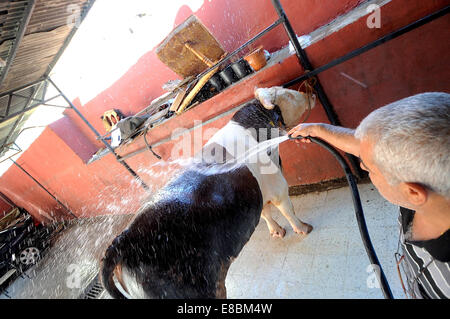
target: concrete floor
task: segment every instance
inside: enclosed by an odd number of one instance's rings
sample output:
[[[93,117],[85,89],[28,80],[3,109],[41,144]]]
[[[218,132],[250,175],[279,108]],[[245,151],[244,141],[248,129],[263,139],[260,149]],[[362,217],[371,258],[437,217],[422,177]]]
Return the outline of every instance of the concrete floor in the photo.
[[[274,217],[287,231],[284,239],[270,237],[265,221],[261,221],[250,240],[230,268],[226,281],[228,298],[383,298],[380,288],[369,288],[367,282],[374,276],[366,270],[370,263],[363,247],[356,222],[350,191],[348,187],[338,189],[291,197],[298,216],[304,221],[313,225],[314,229],[307,237],[295,234],[284,217],[274,208]],[[8,288],[8,295],[13,298],[77,298],[96,274],[99,260],[112,239],[130,220],[131,216],[109,216],[89,219],[74,225],[64,232],[54,246],[38,265],[27,272],[31,279],[18,277]],[[394,253],[397,248],[398,231],[397,222],[398,209],[383,199],[371,184],[359,184],[359,189],[367,224],[372,241],[395,298],[405,298],[396,271]],[[109,298],[108,293],[103,293],[100,298]],[[0,298],[7,298],[3,293]]]
[[[323,298],[384,298],[380,288],[370,288],[367,283],[372,287],[371,272],[366,271],[370,264],[360,237],[349,188],[345,187],[324,192],[291,197],[298,217],[313,226],[314,230],[308,236],[301,236],[293,232],[285,218],[274,207],[273,214],[278,223],[287,230],[285,239],[271,238],[264,220],[260,222],[255,232],[235,262],[231,265],[226,282],[228,298],[312,298],[316,299]],[[398,236],[398,228],[397,224],[398,208],[382,198],[372,184],[360,184],[358,186],[369,233],[376,252],[395,298],[405,298],[398,278],[394,254],[397,250]]]
[[[59,235],[54,244],[37,264],[26,272],[26,276],[18,277],[7,289],[7,295],[3,292],[0,296],[1,300],[9,297],[15,299],[77,299],[84,290],[97,274],[101,257],[115,236],[128,224],[132,217],[131,215],[109,215],[94,218],[82,219],[70,224],[68,228]]]

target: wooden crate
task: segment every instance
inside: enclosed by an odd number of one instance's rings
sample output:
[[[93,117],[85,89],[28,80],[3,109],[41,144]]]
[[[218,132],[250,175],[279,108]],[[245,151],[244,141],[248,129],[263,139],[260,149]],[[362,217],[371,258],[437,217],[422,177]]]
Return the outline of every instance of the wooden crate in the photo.
[[[184,78],[190,76],[194,76],[202,72],[208,68],[208,64],[191,51],[193,50],[204,57],[208,60],[214,63],[220,60],[224,56],[225,52],[213,35],[208,30],[198,19],[195,15],[191,15],[187,20],[175,28],[166,38],[156,50],[158,58],[172,70],[176,73]],[[186,45],[187,44],[193,49],[189,49]]]

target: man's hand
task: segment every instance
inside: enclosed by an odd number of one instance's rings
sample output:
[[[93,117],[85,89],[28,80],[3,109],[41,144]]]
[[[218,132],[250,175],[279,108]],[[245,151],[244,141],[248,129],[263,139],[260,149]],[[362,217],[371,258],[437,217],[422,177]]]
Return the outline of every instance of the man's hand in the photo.
[[[289,135],[294,138],[299,136],[306,137],[310,136],[313,137],[317,137],[318,135],[318,131],[321,125],[320,123],[304,123],[298,125],[289,131],[288,134]],[[306,143],[311,143],[310,139],[303,138],[299,140],[300,141]]]
[[[289,131],[288,135],[295,137],[301,136],[306,137],[315,137],[319,138],[344,151],[344,152],[359,156],[359,147],[360,141],[354,137],[354,130],[347,128],[335,126],[329,124],[323,123],[304,123],[300,124]],[[300,143],[300,141],[306,143],[310,143],[311,141],[305,138],[299,140],[295,140],[295,142]]]

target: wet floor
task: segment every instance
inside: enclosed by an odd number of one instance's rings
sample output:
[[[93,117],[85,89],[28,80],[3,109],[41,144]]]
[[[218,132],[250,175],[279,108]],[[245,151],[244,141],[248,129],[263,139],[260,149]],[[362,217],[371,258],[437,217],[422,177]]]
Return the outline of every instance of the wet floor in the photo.
[[[77,299],[97,274],[101,257],[113,239],[132,219],[132,215],[109,215],[94,218],[80,219],[69,224],[67,228],[59,234],[53,245],[45,254],[40,262],[26,272],[24,276],[18,278],[0,295],[0,299],[8,298],[31,299],[37,298],[44,299]]]
[[[271,238],[264,221],[262,220],[251,238],[229,270],[226,285],[229,298],[292,298],[307,299],[336,298],[341,299],[360,298],[369,299],[384,298],[381,289],[377,288],[377,283],[360,237],[349,188],[345,187],[324,192],[291,197],[298,217],[314,226],[314,230],[305,237],[293,232],[285,218],[274,208],[273,213],[274,218],[287,231],[284,239]],[[398,208],[382,198],[372,184],[360,184],[358,186],[368,229],[374,247],[395,298],[405,298],[398,276],[394,255],[397,250],[398,236],[398,228],[397,224]]]
[[[370,264],[359,235],[349,188],[344,187],[339,189],[291,197],[298,217],[314,226],[313,232],[306,236],[295,234],[281,214],[274,209],[273,217],[287,230],[285,239],[271,238],[264,220],[260,222],[250,240],[230,268],[226,281],[228,298],[384,298],[371,272]],[[79,298],[98,272],[98,265],[103,253],[112,240],[133,218],[129,215],[113,215],[87,219],[74,223],[60,235],[54,245],[37,265],[27,271],[27,276],[17,278],[7,289],[8,296],[12,298]],[[398,209],[383,199],[371,184],[358,185],[368,228],[374,246],[395,298],[404,298],[395,264],[394,253],[397,248],[398,233],[397,220]],[[105,291],[99,298],[110,298]],[[8,298],[3,292],[0,299]]]

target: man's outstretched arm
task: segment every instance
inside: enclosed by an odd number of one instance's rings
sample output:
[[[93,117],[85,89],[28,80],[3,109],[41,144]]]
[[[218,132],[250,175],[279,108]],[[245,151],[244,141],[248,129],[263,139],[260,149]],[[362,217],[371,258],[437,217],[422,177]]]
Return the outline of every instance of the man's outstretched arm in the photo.
[[[297,126],[290,130],[288,134],[294,137],[301,136],[308,137],[306,136],[316,137],[321,139],[327,142],[335,147],[353,155],[359,157],[360,153],[359,149],[360,145],[360,142],[354,135],[355,130],[347,128],[335,126],[329,124],[321,123],[304,123]],[[301,139],[301,141],[307,143],[311,141],[305,139]]]

